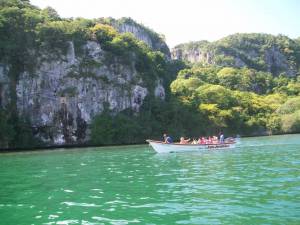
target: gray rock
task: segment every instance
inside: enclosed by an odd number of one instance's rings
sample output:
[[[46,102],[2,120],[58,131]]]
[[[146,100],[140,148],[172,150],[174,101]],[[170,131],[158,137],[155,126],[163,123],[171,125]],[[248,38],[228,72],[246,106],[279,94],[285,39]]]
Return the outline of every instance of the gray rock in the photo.
[[[280,74],[280,73],[284,73],[288,76],[292,77],[296,76],[298,70],[299,64],[291,62],[287,55],[282,52],[284,51],[277,46],[279,45],[274,45],[266,47],[261,47],[266,43],[257,44],[256,48],[247,48],[243,46],[251,46],[251,44],[246,41],[242,42],[239,46],[227,46],[219,45],[218,41],[209,43],[209,42],[204,41],[202,42],[195,42],[184,44],[179,45],[173,48],[171,52],[172,59],[187,61],[193,63],[209,64],[213,65],[226,66],[231,66],[240,68],[243,67],[248,67],[252,68],[257,67],[261,67],[260,63],[266,65],[266,68],[258,68],[271,73],[276,76]],[[226,62],[221,62],[216,59],[221,56],[231,58],[233,62],[229,63],[225,61]]]
[[[105,62],[105,53],[99,44],[90,40],[83,47],[84,53],[80,55],[76,54],[73,43],[69,41],[69,47],[66,55],[60,55],[60,57],[54,57],[48,52],[40,52],[37,67],[34,74],[27,71],[21,74],[16,88],[17,98],[17,107],[19,114],[28,117],[37,132],[37,136],[50,145],[57,144],[56,145],[86,142],[89,138],[89,126],[93,118],[104,110],[105,104],[108,104],[110,110],[114,113],[130,108],[138,113],[146,96],[152,92],[145,85],[135,68],[134,63],[128,64],[122,64],[115,59],[110,63]],[[0,63],[0,104],[4,104],[3,100],[9,95],[8,88],[8,67]],[[152,94],[164,100],[165,91],[159,80],[156,80],[157,85]]]
[[[149,47],[156,51],[159,51],[165,54],[166,59],[171,60],[171,54],[169,48],[163,39],[160,38],[158,34],[143,26],[130,19],[122,18],[125,20],[122,22],[118,22],[116,21],[111,24],[113,26],[121,33],[125,33],[127,32],[132,33],[135,37],[141,41],[145,42]]]
[[[9,90],[9,78],[8,76],[9,68],[8,66],[4,64],[0,64],[0,108],[5,106],[9,103],[10,99]]]

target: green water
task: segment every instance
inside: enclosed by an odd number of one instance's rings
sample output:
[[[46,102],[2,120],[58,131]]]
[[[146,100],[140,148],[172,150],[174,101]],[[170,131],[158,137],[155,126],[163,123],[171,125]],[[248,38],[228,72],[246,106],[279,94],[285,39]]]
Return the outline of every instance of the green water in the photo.
[[[300,135],[279,136],[242,139],[242,143],[240,147],[234,149],[206,151],[202,153],[155,154],[148,146],[97,148],[1,154],[0,159],[0,224],[6,225],[31,224],[188,224],[292,224],[296,225],[300,224]]]

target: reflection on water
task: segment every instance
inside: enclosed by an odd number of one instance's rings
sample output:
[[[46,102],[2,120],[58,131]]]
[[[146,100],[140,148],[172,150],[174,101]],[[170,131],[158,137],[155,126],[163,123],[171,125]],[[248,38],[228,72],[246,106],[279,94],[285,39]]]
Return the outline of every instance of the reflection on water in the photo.
[[[0,212],[1,224],[129,224],[133,223],[152,224],[300,224],[300,135],[286,135],[280,136],[242,139],[239,147],[232,149],[198,152],[163,154],[156,154],[147,146],[103,148],[93,148],[27,153],[23,154],[13,153],[0,155]]]

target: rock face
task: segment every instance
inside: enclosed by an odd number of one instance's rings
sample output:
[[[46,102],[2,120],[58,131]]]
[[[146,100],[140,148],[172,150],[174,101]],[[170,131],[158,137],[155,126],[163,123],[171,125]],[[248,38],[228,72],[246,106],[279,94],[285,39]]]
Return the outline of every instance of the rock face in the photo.
[[[206,65],[231,66],[234,67],[247,67],[270,72],[275,76],[283,73],[291,77],[296,76],[300,66],[300,61],[299,56],[300,46],[296,44],[296,42],[284,36],[275,36],[263,34],[235,34],[215,42],[206,42],[208,41],[193,42],[176,46],[172,51],[172,58],[187,61],[193,63],[198,63]]]
[[[130,65],[119,62],[117,58],[113,58],[108,64],[106,60],[105,53],[97,42],[89,41],[83,46],[84,53],[79,56],[75,53],[73,42],[69,42],[69,47],[66,55],[52,55],[47,52],[41,53],[34,74],[25,71],[20,77],[16,87],[17,97],[17,108],[19,113],[29,118],[35,129],[36,135],[40,137],[45,143],[54,144],[80,143],[86,141],[89,135],[89,125],[93,117],[103,111],[106,105],[114,113],[130,108],[137,112],[142,104],[145,97],[151,93],[162,99],[164,98],[164,89],[157,79],[157,86],[151,91],[144,83],[142,79],[137,72],[133,63]],[[9,89],[8,68],[4,65],[0,63],[0,105],[8,104]]]
[[[118,32],[122,33],[126,33],[127,32],[131,33],[138,39],[144,42],[151,48],[156,51],[160,51],[161,52],[165,55],[166,59],[170,60],[171,59],[171,55],[170,50],[165,41],[161,38],[159,34],[144,26],[136,22],[130,18],[122,18],[118,20],[117,20],[110,18],[109,22],[108,22],[106,17],[99,21],[102,22],[107,23],[115,28]]]
[[[213,56],[212,52],[208,52],[204,51],[200,48],[187,49],[183,49],[179,47],[174,47],[176,48],[172,49],[172,58],[176,60],[182,60],[187,61],[192,63],[196,63],[199,62],[209,64],[213,64],[212,58]]]
[[[169,49],[166,43],[153,34],[152,36],[148,31],[144,28],[137,24],[124,23],[120,25],[117,28],[120,33],[130,32],[131,33],[138,39],[145,42],[148,46],[154,50],[159,51],[160,51],[165,54],[165,55],[167,59],[171,59],[171,54]]]
[[[0,107],[2,106],[6,106],[9,102],[10,98],[9,93],[9,82],[8,73],[9,69],[6,65],[2,64],[0,64]]]

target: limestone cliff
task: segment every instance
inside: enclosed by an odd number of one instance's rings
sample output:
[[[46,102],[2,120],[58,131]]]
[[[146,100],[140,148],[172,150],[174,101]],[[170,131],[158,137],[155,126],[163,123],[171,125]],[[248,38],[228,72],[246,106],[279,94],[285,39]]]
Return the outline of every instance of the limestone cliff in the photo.
[[[164,40],[164,38],[160,35],[154,31],[136,22],[130,18],[124,18],[126,17],[117,20],[112,18],[101,18],[97,20],[97,21],[102,23],[111,25],[121,33],[125,33],[127,32],[131,33],[138,39],[144,42],[151,48],[156,51],[160,51],[161,52],[165,55],[167,59],[171,60],[171,54],[169,48]]]
[[[105,104],[114,113],[130,108],[137,112],[142,104],[145,97],[150,94],[163,99],[165,95],[164,89],[161,83],[160,79],[154,80],[155,87],[151,88],[146,84],[136,69],[134,60],[129,64],[123,63],[116,57],[111,57],[109,63],[107,54],[96,41],[87,41],[82,47],[83,53],[77,54],[74,48],[74,43],[70,41],[68,44],[67,53],[57,55],[50,51],[40,51],[36,60],[35,72],[24,71],[19,77],[16,88],[17,98],[17,108],[19,114],[29,119],[34,129],[35,135],[50,145],[57,144],[79,143],[84,142],[88,139],[89,133],[89,125],[93,117],[104,110]],[[0,67],[0,106],[4,107],[9,104],[9,66],[2,63]]]
[[[248,67],[269,72],[270,72],[274,75],[278,75],[284,73],[289,76],[295,76],[299,70],[300,62],[300,46],[293,40],[281,35],[275,36],[264,34],[234,34],[236,35],[231,35],[215,42],[201,41],[178,45],[172,51],[172,58],[177,59],[184,60],[192,63],[209,64],[223,66],[244,67]]]

